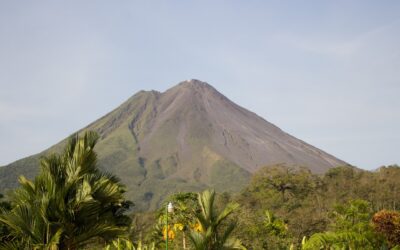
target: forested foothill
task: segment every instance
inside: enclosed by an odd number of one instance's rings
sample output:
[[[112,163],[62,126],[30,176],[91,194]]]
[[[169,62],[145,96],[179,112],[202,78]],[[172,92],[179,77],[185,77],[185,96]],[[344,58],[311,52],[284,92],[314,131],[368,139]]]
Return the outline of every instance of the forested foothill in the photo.
[[[94,149],[98,136],[90,131],[80,137],[75,136],[71,138],[63,153],[42,157],[39,174],[33,181],[21,176],[19,188],[0,196],[0,249],[166,249],[168,243],[168,249],[360,249],[400,249],[400,167],[396,165],[381,167],[374,171],[367,171],[348,166],[333,168],[321,176],[303,167],[281,165],[267,166],[255,173],[246,188],[237,193],[216,193],[212,188],[198,192],[176,193],[166,197],[161,207],[156,211],[133,212],[134,205],[124,198],[125,188],[117,176],[100,171],[97,167],[97,156]]]

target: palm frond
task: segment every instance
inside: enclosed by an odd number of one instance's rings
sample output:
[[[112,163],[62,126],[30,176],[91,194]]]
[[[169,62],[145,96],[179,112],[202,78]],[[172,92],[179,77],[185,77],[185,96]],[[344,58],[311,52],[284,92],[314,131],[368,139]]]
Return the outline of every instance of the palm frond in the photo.
[[[52,155],[41,158],[41,170],[38,176],[32,182],[24,177],[20,177],[21,186],[13,193],[12,200],[15,205],[11,210],[1,214],[0,220],[12,229],[12,236],[16,239],[23,239],[10,244],[19,244],[29,249],[55,249],[59,246],[67,246],[80,247],[97,237],[102,238],[107,241],[123,236],[131,220],[124,215],[131,203],[125,200],[123,195],[125,191],[123,186],[116,177],[108,173],[101,173],[97,167],[97,156],[93,149],[99,137],[93,132],[86,132],[83,136],[73,135],[61,155]]]
[[[229,204],[220,212],[217,211],[214,205],[215,197],[215,190],[205,190],[204,192],[198,194],[198,202],[202,212],[195,215],[202,228],[202,232],[191,231],[189,237],[196,250],[217,249],[244,249],[240,241],[230,237],[236,225],[235,223],[230,223],[226,229],[222,231],[221,226],[232,212],[240,206],[234,203]]]

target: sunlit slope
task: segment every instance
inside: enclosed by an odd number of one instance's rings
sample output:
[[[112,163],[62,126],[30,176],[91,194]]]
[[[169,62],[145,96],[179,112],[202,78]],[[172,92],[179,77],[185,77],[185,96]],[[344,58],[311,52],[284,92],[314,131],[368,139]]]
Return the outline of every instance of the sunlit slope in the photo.
[[[138,209],[154,209],[170,192],[185,191],[195,191],[208,187],[213,187],[220,191],[236,191],[244,186],[252,173],[262,166],[281,163],[304,166],[316,173],[323,173],[330,168],[346,163],[284,132],[277,127],[251,112],[236,105],[208,84],[195,80],[189,80],[181,83],[162,93],[155,91],[140,91],[116,109],[83,129],[97,131],[101,138],[96,147],[99,158],[99,165],[105,170],[117,174],[127,186],[127,195],[136,205]],[[37,172],[39,155],[62,149],[63,141],[43,153],[20,160],[0,169],[0,189],[16,187],[18,175],[22,174],[32,178]]]

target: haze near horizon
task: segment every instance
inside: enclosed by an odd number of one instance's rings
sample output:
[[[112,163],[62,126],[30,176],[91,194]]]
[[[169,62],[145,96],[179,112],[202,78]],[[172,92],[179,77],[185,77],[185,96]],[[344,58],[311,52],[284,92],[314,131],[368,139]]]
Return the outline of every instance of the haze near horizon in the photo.
[[[31,2],[2,1],[0,5],[0,112],[0,166],[41,151],[102,116],[142,89],[164,91],[182,80],[195,78],[207,82],[236,103],[252,111],[291,134],[351,164],[367,169],[400,162],[398,151],[400,147],[400,101],[398,97],[400,90],[400,2],[349,1],[294,3],[255,1],[250,2],[232,1],[167,1],[110,3],[106,1],[86,2],[79,1],[59,2],[47,1]]]

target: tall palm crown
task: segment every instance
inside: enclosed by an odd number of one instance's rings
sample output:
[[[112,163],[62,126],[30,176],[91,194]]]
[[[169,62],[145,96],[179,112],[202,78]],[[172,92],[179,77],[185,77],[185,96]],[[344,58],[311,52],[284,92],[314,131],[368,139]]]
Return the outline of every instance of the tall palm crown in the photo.
[[[235,203],[228,203],[222,211],[217,211],[214,205],[215,199],[215,191],[211,190],[205,190],[204,192],[198,194],[198,202],[201,209],[201,213],[197,213],[196,217],[202,229],[200,232],[196,231],[191,231],[190,238],[192,243],[196,250],[202,250],[245,249],[239,240],[231,237],[231,235],[236,225],[233,221],[224,226],[223,223],[227,218],[230,215],[240,206]]]
[[[41,160],[41,171],[34,181],[30,181],[21,175],[20,180],[21,187],[15,191],[13,198],[14,208],[9,212],[1,216],[0,221],[11,227],[14,240],[10,244],[21,249],[76,249],[96,238],[101,238],[108,241],[122,235],[131,220],[123,214],[131,204],[123,198],[124,188],[116,177],[108,173],[101,172],[97,167],[97,156],[93,149],[98,139],[97,133],[87,131],[82,137],[74,136],[70,139],[62,155],[53,154]]]

